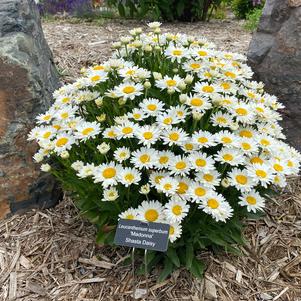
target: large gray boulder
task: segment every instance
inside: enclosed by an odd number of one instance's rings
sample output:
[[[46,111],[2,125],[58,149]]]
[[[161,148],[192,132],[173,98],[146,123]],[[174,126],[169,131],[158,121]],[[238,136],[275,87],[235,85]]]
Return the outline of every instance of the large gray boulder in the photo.
[[[248,56],[249,63],[255,72],[256,79],[263,81],[266,85],[267,91],[277,96],[284,104],[287,108],[282,112],[284,117],[283,124],[288,140],[293,145],[301,151],[301,0],[267,0],[260,21],[257,32],[254,33],[249,47]]]
[[[35,116],[49,107],[52,93],[59,85],[59,77],[54,65],[51,52],[45,40],[42,29],[38,10],[34,0],[0,0],[0,218],[19,210],[32,207],[49,207],[57,201],[59,193],[53,178],[47,175],[42,175],[37,164],[33,163],[32,156],[36,150],[32,142],[27,142],[27,135],[33,126]]]

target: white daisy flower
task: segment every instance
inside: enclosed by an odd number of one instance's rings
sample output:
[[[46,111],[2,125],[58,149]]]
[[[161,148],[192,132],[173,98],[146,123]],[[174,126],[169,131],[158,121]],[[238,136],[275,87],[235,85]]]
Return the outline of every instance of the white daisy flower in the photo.
[[[153,144],[156,143],[160,136],[161,131],[159,128],[159,127],[152,125],[144,125],[146,126],[138,127],[135,131],[135,135],[138,139],[139,141],[138,143],[148,147]]]
[[[122,97],[125,99],[129,99],[133,100],[136,96],[142,95],[143,93],[144,88],[142,84],[138,83],[126,82],[127,83],[123,83],[116,87],[115,88],[115,92],[118,97]]]
[[[113,127],[106,128],[102,134],[104,138],[112,139],[116,139],[118,135],[118,133],[116,129],[116,127],[112,126]]]
[[[56,129],[51,126],[41,126],[41,127],[33,129],[30,134],[29,137],[31,137],[27,140],[35,140],[33,139],[42,140],[47,140],[47,141],[51,139],[55,136],[56,132],[57,132]]]
[[[104,82],[108,79],[107,74],[106,72],[102,71],[92,71],[94,72],[89,72],[88,76],[89,84],[90,86],[94,86],[100,83]]]
[[[162,90],[164,90],[166,89],[175,91],[180,92],[179,86],[182,84],[184,84],[184,80],[177,75],[170,77],[166,75],[166,76],[163,77],[163,79],[156,80],[155,85],[157,87]]]
[[[183,69],[187,72],[198,73],[203,67],[202,63],[200,61],[190,60],[186,62],[183,65]]]
[[[250,191],[252,187],[253,187],[257,184],[256,183],[251,176],[250,178],[248,171],[245,169],[242,170],[237,168],[233,168],[227,175],[229,180],[230,185],[243,192],[246,191]]]
[[[54,117],[59,120],[68,120],[75,116],[75,114],[78,109],[76,106],[66,105],[68,106],[65,106],[55,113]]]
[[[245,138],[241,138],[238,142],[237,148],[238,147],[239,147],[241,151],[245,154],[249,154],[254,153],[258,151],[258,145],[255,139]]]
[[[194,92],[203,96],[211,97],[216,93],[221,91],[221,88],[214,84],[211,84],[207,82],[197,82],[194,87],[193,90]]]
[[[158,160],[156,164],[156,168],[160,169],[165,168],[167,168],[172,160],[173,162],[174,156],[175,156],[173,152],[169,151],[159,151],[157,155],[158,156]]]
[[[130,159],[130,149],[126,147],[121,147],[117,148],[114,152],[114,159],[120,163],[128,159],[129,157]]]
[[[199,152],[193,152],[195,153],[191,153],[188,158],[191,163],[191,167],[197,171],[201,171],[206,172],[215,169],[214,164],[215,163],[213,158],[205,153]]]
[[[176,177],[176,178],[178,182],[178,186],[176,192],[180,198],[185,199],[189,198],[188,197],[188,191],[191,185],[191,180],[187,177]]]
[[[275,175],[275,174],[270,166],[266,164],[253,164],[253,165],[247,167],[248,175],[256,182],[254,183],[258,183],[259,182],[263,187],[267,187],[272,181]]]
[[[172,199],[167,203],[164,206],[164,213],[166,218],[169,223],[180,222],[183,220],[188,213],[190,207],[189,206],[186,202],[186,201],[176,198],[178,199]]]
[[[74,163],[73,162],[73,167],[77,172],[77,176],[80,178],[86,178],[90,176],[93,176],[95,170],[95,166],[94,163],[84,165],[82,162],[79,162],[78,161]],[[77,164],[76,164],[77,162],[79,163]],[[81,163],[83,164],[80,164]]]
[[[207,148],[211,146],[215,146],[216,144],[214,135],[207,131],[201,131],[203,130],[196,132],[193,133],[192,138],[192,142],[198,146],[200,148]]]
[[[188,158],[180,156],[175,156],[173,160],[171,161],[169,165],[169,169],[171,174],[184,176],[190,173],[191,165],[188,159]]]
[[[103,201],[114,201],[119,197],[118,190],[114,187],[109,187],[111,188],[104,189],[103,194]]]
[[[230,127],[233,122],[233,119],[231,115],[227,113],[224,113],[220,111],[217,112],[210,116],[210,120],[211,122],[214,126],[223,127]]]
[[[140,121],[146,118],[148,116],[140,109],[135,108],[132,112],[128,114],[128,118],[132,119],[136,121]]]
[[[139,169],[146,168],[150,169],[151,168],[156,164],[158,155],[156,150],[151,148],[142,148],[132,153],[131,163],[137,168]]]
[[[180,237],[181,237],[182,231],[182,227],[180,223],[176,222],[170,224],[169,235],[169,239],[171,243],[172,243]]]
[[[118,178],[119,182],[123,184],[126,187],[133,184],[138,184],[141,179],[141,173],[137,170],[133,168],[125,168],[121,170],[118,176]]]
[[[171,125],[177,124],[181,121],[179,120],[174,112],[165,112],[167,113],[162,113],[157,116],[156,121],[161,128],[170,128],[173,126]]]
[[[121,219],[133,220],[137,220],[138,218],[138,213],[137,209],[130,208],[125,211],[119,214],[118,217]]]
[[[96,167],[95,167],[93,176],[94,178],[94,182],[97,183],[102,183],[103,188],[106,188],[110,186],[116,185],[118,181],[118,177],[120,173],[121,167],[117,165],[113,162],[107,163],[109,164],[104,163]]]
[[[176,193],[178,186],[178,182],[175,178],[169,177],[163,177],[156,186],[156,187],[159,192],[163,192],[165,195],[170,196],[176,194]]]
[[[143,201],[139,207],[137,209],[138,215],[138,219],[147,222],[158,222],[162,221],[164,217],[163,210],[164,209],[160,202],[150,200],[152,201]]]
[[[42,114],[39,114],[36,118],[38,124],[42,124],[45,123],[47,124],[51,122],[54,117],[55,113],[55,112],[54,108],[51,107],[48,111]]]
[[[146,115],[147,116],[157,116],[159,112],[160,112],[164,110],[164,103],[154,98],[147,98],[149,99],[144,99],[139,105],[141,109]]]
[[[170,45],[164,52],[165,56],[170,59],[171,59],[172,62],[176,61],[179,62],[184,58],[187,56],[187,50],[183,47],[176,47],[172,45]]]
[[[188,135],[184,130],[180,128],[175,127],[173,128],[167,129],[163,131],[161,136],[164,144],[166,144],[170,146],[174,145],[178,145],[180,146],[184,144],[187,140],[188,139]]]
[[[189,188],[188,193],[189,196],[192,202],[196,202],[198,203],[202,200],[208,196],[208,195],[212,190],[212,189],[207,187],[199,182],[192,182]]]
[[[236,121],[240,122],[244,124],[248,124],[253,123],[255,116],[254,109],[248,104],[242,102],[238,102],[236,105],[235,103],[231,111],[236,120]]]
[[[211,50],[204,48],[198,48],[192,51],[192,56],[198,59],[207,59],[213,54],[212,50]]]
[[[228,131],[220,131],[214,135],[214,138],[217,143],[221,144],[225,147],[234,147],[238,145],[239,138],[234,134]]]
[[[214,192],[210,192],[212,193],[206,198],[202,202],[199,207],[206,213],[211,215],[216,221],[220,221],[224,222],[228,219],[233,216],[233,210],[229,204],[222,195]]]
[[[223,163],[226,163],[232,166],[237,166],[243,164],[244,164],[245,160],[242,153],[239,150],[231,148],[222,148],[214,157],[216,161]]]
[[[90,138],[95,138],[100,132],[101,131],[100,126],[97,122],[84,122],[77,125],[76,129],[75,136],[82,141],[85,141],[89,139]]]
[[[175,114],[176,117],[179,122],[185,121],[185,120],[189,113],[189,111],[186,106],[182,105],[178,105],[174,107],[172,105],[167,112],[173,115]]]
[[[61,153],[63,151],[71,149],[73,144],[75,143],[75,141],[74,137],[66,133],[67,134],[64,134],[62,133],[58,135],[54,141],[54,149],[57,153]]]
[[[253,190],[242,194],[242,196],[238,198],[241,200],[239,203],[242,206],[246,206],[248,212],[254,212],[254,213],[258,210],[263,210],[265,206],[265,201],[264,199],[257,191]]]
[[[184,152],[187,153],[191,153],[198,150],[198,148],[197,144],[189,142],[192,140],[188,138],[188,140],[187,141],[183,143],[181,147]]]
[[[164,172],[151,172],[149,179],[150,179],[150,183],[152,187],[157,187],[160,183],[161,180],[165,177],[171,176],[168,173]]]
[[[139,126],[132,122],[128,121],[127,121],[115,127],[117,135],[117,139],[126,138],[133,138],[135,133],[139,127]]]
[[[199,94],[193,94],[188,97],[186,103],[190,108],[197,112],[204,112],[212,107],[212,105],[209,101],[208,98]]]
[[[198,172],[196,175],[195,180],[198,181],[204,185],[204,186],[209,187],[219,186],[220,184],[220,175],[218,171],[214,170],[209,170],[211,171],[202,172]]]

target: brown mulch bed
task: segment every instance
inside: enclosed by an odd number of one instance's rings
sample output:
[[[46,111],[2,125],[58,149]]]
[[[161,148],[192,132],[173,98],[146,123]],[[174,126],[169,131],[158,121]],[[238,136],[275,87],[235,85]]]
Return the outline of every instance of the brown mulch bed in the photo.
[[[17,215],[0,222],[0,301],[13,300],[36,301],[57,300],[67,301],[132,300],[133,287],[131,269],[128,263],[129,251],[122,248],[114,249],[95,244],[95,228],[82,218],[70,199],[66,198],[54,208],[46,210],[33,210],[23,215]],[[172,277],[161,283],[155,283],[160,267],[153,271],[149,278],[150,296],[149,300],[184,300],[259,301],[264,300],[301,301],[301,179],[291,179],[288,187],[275,198],[270,201],[264,218],[258,221],[249,220],[245,233],[248,244],[242,248],[242,256],[204,252],[199,254],[206,264],[206,271],[203,280],[193,279],[184,269],[173,273]],[[88,24],[71,24],[64,21],[58,21],[43,24],[46,37],[54,54],[55,61],[64,76],[64,80],[69,81],[78,76],[80,67],[105,60],[110,53],[109,44],[119,36],[126,34],[128,28],[143,25],[136,22],[122,21],[106,22],[102,25]],[[246,51],[251,35],[245,32],[235,20],[188,24],[177,23],[164,25],[163,29],[178,32],[190,33],[196,36],[203,35],[217,44],[219,48],[242,52]],[[145,288],[145,277],[139,276],[137,281],[140,288]]]

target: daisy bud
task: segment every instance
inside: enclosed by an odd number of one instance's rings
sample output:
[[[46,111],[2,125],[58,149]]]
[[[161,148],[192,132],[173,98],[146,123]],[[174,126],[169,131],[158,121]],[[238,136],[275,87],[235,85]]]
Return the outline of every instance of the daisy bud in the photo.
[[[156,46],[153,48],[157,51],[161,51],[161,50],[160,46]]]
[[[142,43],[140,40],[136,40],[132,43],[134,47],[138,48],[142,47],[143,44]]]
[[[172,69],[173,73],[178,73],[179,70],[177,68],[173,68],[175,69]]]
[[[186,84],[184,82],[180,82],[178,85],[178,88],[183,91],[184,90],[186,89]]]
[[[77,160],[76,162],[75,160],[75,162],[71,164],[71,168],[72,168],[77,171],[78,171],[83,168],[84,164],[82,161]]]
[[[41,170],[44,172],[49,172],[51,170],[51,166],[48,164],[42,164],[41,166]]]
[[[95,103],[97,106],[98,107],[102,106],[103,102],[103,98],[102,97],[98,97],[100,98],[95,99]]]
[[[157,72],[153,72],[153,76],[155,80],[159,80],[162,79],[162,74]]]
[[[144,47],[144,51],[149,52],[153,51],[152,50],[152,46],[151,45],[147,45]]]
[[[126,44],[127,44],[134,38],[130,37],[121,37],[120,39],[121,43]]]
[[[141,186],[141,187],[139,191],[140,193],[146,195],[150,192],[150,188],[149,184],[148,184]]]
[[[39,163],[43,160],[44,156],[42,154],[38,153],[36,153],[33,157],[34,160],[38,163]]]
[[[102,122],[106,120],[106,114],[104,113],[98,116],[96,116],[96,118],[98,122]]]
[[[193,119],[196,120],[200,120],[203,116],[205,114],[198,112],[193,112],[192,115],[193,115]]]
[[[119,105],[123,105],[128,101],[124,98],[120,98],[118,101],[118,102]]]
[[[148,81],[147,80],[144,84],[144,88],[147,89],[149,89],[151,87],[151,83]]]
[[[191,84],[192,83],[194,78],[193,77],[192,75],[188,74],[185,78],[184,80],[186,84]]]
[[[232,123],[230,126],[231,130],[235,131],[236,130],[239,128],[239,124],[237,123]]]
[[[171,95],[175,93],[175,89],[172,88],[168,88],[167,91],[168,94]]]
[[[149,28],[153,29],[158,28],[160,27],[162,23],[158,22],[151,22],[147,24]]]
[[[230,185],[229,179],[225,178],[221,181],[221,185],[225,188],[228,188]]]
[[[68,157],[70,156],[68,151],[64,151],[60,154],[61,158],[66,159],[70,158]]]
[[[154,33],[158,34],[161,33],[161,29],[159,28],[155,28]]]
[[[123,45],[119,42],[115,42],[112,44],[112,48],[115,49],[120,49],[122,46]]]
[[[180,93],[179,100],[182,104],[186,103],[188,98],[187,94],[181,94]]]
[[[105,155],[110,149],[110,145],[104,142],[102,143],[101,144],[97,146],[97,150],[102,154]]]

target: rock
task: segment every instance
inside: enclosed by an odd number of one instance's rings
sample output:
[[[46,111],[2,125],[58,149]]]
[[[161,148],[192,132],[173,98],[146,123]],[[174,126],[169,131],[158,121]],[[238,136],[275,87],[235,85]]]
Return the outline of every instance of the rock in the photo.
[[[254,70],[256,79],[262,81],[266,84],[266,90],[270,93],[276,95],[286,107],[282,112],[284,119],[282,123],[286,135],[290,143],[301,151],[301,0],[267,0],[260,21],[257,32],[254,33],[248,52],[248,57],[249,63]]]
[[[37,114],[46,110],[50,105],[52,93],[59,85],[59,78],[52,59],[52,55],[43,34],[38,10],[34,0],[0,0],[0,139],[0,218],[22,209],[34,207],[49,207],[57,201],[60,194],[52,177],[41,173],[38,165],[33,162],[32,157],[36,150],[35,145],[27,141],[27,136],[34,123],[34,119]]]

